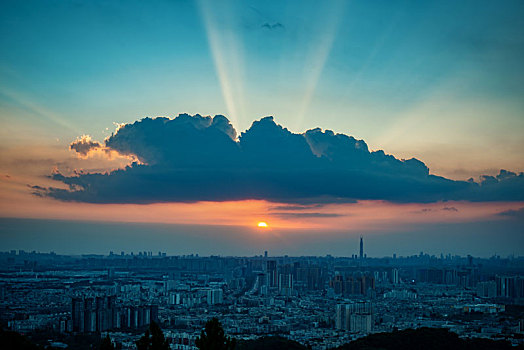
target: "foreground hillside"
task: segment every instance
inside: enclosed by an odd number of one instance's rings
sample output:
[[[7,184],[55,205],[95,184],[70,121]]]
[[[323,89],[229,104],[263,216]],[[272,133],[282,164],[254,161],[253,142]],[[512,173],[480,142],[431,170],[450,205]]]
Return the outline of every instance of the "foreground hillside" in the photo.
[[[514,348],[509,342],[478,338],[472,339],[462,339],[456,334],[445,329],[431,328],[421,328],[383,333],[372,334],[343,345],[333,350],[406,350],[410,349],[431,350],[517,350],[524,349],[524,344]],[[278,350],[304,350],[310,347],[280,336],[269,336],[247,341],[237,341],[235,350],[263,350],[267,349]],[[38,345],[33,343],[26,337],[15,332],[0,329],[0,343],[4,349],[43,350],[54,349],[47,345]],[[91,346],[85,344],[87,348],[101,349],[101,337],[97,337],[96,342],[92,342]],[[71,344],[70,348],[81,348],[76,344]],[[96,337],[92,336],[91,341]]]
[[[380,333],[374,334],[361,338],[339,347],[337,350],[401,350],[412,349],[435,350],[449,350],[453,349],[478,350],[491,350],[516,349],[508,342],[477,338],[473,339],[462,339],[456,334],[445,329],[431,328],[420,328],[418,329],[410,329],[388,333]],[[520,346],[521,350],[524,347]]]
[[[404,350],[411,349],[434,350],[451,350],[455,349],[474,350],[487,350],[524,349],[524,346],[512,347],[510,343],[505,341],[495,341],[487,339],[462,339],[456,334],[445,329],[429,328],[421,328],[419,329],[411,329],[386,333],[379,333],[370,335],[340,346],[335,350]],[[307,349],[307,346],[286,339],[281,337],[263,337],[255,340],[243,342],[239,342],[237,349],[242,350],[285,349]]]

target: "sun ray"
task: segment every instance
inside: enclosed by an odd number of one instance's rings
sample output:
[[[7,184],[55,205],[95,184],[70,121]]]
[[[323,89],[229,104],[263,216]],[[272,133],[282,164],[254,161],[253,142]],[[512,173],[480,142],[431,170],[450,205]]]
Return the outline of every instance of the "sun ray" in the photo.
[[[22,108],[37,116],[46,118],[48,120],[76,134],[80,134],[80,130],[76,128],[70,123],[56,113],[49,110],[17,92],[7,88],[4,86],[0,86],[0,95],[3,95]]]
[[[310,72],[305,79],[305,89],[297,115],[295,125],[296,130],[300,130],[310,105],[317,86],[323,72],[324,68],[333,46],[337,33],[342,15],[345,8],[345,1],[334,1],[330,3],[325,21],[322,21],[323,29],[321,35],[317,36],[311,47],[309,58],[306,62],[305,67]]]
[[[209,46],[213,59],[215,68],[218,78],[229,118],[233,125],[238,128],[240,116],[244,114],[243,82],[243,70],[242,47],[240,42],[232,31],[221,31],[217,25],[216,12],[211,1],[200,0],[199,3],[199,8],[206,32]],[[231,23],[233,19],[227,16],[227,21]]]

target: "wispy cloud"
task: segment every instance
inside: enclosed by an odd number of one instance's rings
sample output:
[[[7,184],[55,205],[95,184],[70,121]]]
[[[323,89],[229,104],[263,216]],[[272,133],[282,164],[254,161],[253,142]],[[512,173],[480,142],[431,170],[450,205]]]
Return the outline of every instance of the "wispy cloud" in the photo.
[[[520,209],[501,211],[503,212],[498,213],[499,216],[511,217],[516,218],[524,219],[524,207],[522,208],[518,208]]]
[[[446,207],[442,208],[443,211],[454,212],[458,212],[459,210],[457,208],[453,207]]]
[[[297,213],[293,212],[274,212],[276,213],[271,213],[271,216],[274,216],[286,219],[290,219],[311,218],[333,218],[338,217],[347,216],[347,214],[332,213],[314,212],[307,212],[305,213],[301,212]]]
[[[283,29],[284,27],[284,25],[278,22],[274,23],[267,23],[267,22],[260,26],[262,27],[262,28],[270,30],[274,30]]]

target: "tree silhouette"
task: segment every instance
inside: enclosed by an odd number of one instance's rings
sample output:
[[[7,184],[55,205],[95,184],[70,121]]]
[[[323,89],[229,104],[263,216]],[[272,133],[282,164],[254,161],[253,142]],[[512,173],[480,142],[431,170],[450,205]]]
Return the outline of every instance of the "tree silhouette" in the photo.
[[[197,347],[202,350],[231,350],[235,349],[236,343],[236,339],[227,337],[225,336],[224,331],[221,324],[217,318],[213,318],[207,322],[204,329],[201,331],[201,335],[197,338],[195,342]]]
[[[100,344],[100,350],[114,350],[115,348],[108,334],[107,334],[105,338],[103,338]]]
[[[149,326],[144,335],[136,342],[137,350],[170,350],[169,345],[167,340],[166,340],[162,331],[158,324],[152,321]]]

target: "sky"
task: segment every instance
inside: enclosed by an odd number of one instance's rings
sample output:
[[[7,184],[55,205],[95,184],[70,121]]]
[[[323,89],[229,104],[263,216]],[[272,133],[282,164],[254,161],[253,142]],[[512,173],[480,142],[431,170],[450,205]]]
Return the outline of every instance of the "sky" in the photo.
[[[364,235],[369,256],[428,253],[524,255],[524,21],[524,4],[520,1],[328,1],[150,1],[1,1],[0,8],[0,242],[2,249],[54,250],[60,253],[106,253],[110,250],[162,250],[174,255],[183,253],[249,255],[268,251],[273,254],[350,256],[358,251],[358,237]],[[259,221],[268,222],[268,228],[256,228]]]

